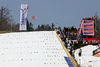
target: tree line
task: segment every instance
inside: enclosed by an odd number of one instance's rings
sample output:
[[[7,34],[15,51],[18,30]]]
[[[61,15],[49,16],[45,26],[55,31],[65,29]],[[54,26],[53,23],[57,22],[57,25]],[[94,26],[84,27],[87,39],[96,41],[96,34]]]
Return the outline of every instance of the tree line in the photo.
[[[27,18],[27,31],[51,31],[55,29],[55,26],[53,22],[51,25],[47,24],[37,25],[39,26],[35,29],[34,27],[33,29],[33,25],[31,21],[30,23]]]
[[[19,23],[14,23],[13,17],[11,16],[10,11],[7,7],[5,7],[1,6],[0,9],[0,31],[4,31],[17,32],[19,31]],[[27,31],[51,31],[55,29],[56,28],[54,23],[53,22],[50,26],[50,24],[46,24],[38,25],[38,26],[35,30],[31,21],[30,23],[27,18]],[[93,37],[97,38],[100,38],[100,19],[97,15],[96,17],[95,24],[95,36]],[[77,33],[77,31],[76,27],[75,29],[72,27],[64,27],[63,30],[65,29],[69,31],[71,31],[71,29],[74,29]],[[57,28],[61,30],[61,27],[60,26]]]
[[[10,13],[10,11],[7,7],[3,7],[3,5],[0,9],[0,31],[4,31],[15,32],[19,31],[19,23],[14,23],[13,19]],[[28,19],[26,19],[27,21],[27,31],[49,31],[54,30],[54,26],[55,26],[52,22],[52,25],[47,24],[37,25],[39,26],[35,29],[33,28],[33,24],[32,23],[28,21]]]
[[[100,20],[99,16],[96,16],[95,25],[95,30],[94,28],[95,32],[95,36],[93,37],[98,38],[100,39]]]

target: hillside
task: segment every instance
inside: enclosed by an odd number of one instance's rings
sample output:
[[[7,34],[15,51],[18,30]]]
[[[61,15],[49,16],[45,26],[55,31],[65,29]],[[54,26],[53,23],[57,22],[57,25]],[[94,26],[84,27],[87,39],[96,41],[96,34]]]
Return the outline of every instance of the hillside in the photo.
[[[41,31],[39,32],[26,32],[12,33],[0,34],[0,67],[68,67],[68,65],[64,58],[66,56],[67,58],[67,56],[61,45],[56,36],[56,33],[53,31]]]

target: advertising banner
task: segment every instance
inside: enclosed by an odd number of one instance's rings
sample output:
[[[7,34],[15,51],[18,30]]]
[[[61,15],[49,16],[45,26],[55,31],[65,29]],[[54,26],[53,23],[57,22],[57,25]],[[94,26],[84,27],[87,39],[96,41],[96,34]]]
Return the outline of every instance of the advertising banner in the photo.
[[[83,20],[82,23],[82,27],[83,35],[95,36],[94,35],[94,20]]]
[[[21,4],[20,15],[20,30],[27,30],[27,20],[26,22],[27,15],[28,5],[26,4]]]

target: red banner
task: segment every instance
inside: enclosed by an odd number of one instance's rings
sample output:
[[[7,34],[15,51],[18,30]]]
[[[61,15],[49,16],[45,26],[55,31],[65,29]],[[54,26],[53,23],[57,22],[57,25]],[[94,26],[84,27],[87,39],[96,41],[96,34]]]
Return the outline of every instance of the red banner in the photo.
[[[91,42],[94,43],[92,42],[96,43],[96,42],[100,43],[100,39],[96,39],[90,38],[83,38],[84,41],[84,39],[89,43]]]

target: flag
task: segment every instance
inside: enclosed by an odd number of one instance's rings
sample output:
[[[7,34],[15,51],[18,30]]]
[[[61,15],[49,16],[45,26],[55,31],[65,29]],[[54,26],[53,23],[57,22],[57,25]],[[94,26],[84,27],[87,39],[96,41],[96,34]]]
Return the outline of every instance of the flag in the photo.
[[[35,16],[32,16],[32,20],[36,19]]]
[[[21,4],[20,15],[20,30],[27,30],[27,23],[26,19],[27,17],[28,5],[26,4]]]

